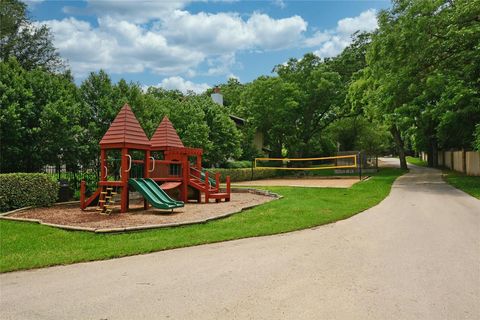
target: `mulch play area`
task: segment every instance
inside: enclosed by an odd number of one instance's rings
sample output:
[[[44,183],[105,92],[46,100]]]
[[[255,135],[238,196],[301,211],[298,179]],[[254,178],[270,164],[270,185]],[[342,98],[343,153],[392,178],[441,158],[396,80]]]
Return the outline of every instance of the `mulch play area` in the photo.
[[[132,199],[130,203],[130,211],[120,214],[118,208],[109,215],[98,214],[95,207],[90,207],[82,212],[78,203],[56,205],[45,208],[33,208],[13,213],[3,218],[10,219],[22,219],[39,220],[42,224],[53,225],[60,227],[65,226],[91,231],[102,232],[125,231],[139,229],[173,226],[185,224],[199,223],[228,216],[246,209],[277,199],[277,195],[254,190],[233,193],[230,202],[211,203],[188,203],[182,208],[175,209],[173,213],[152,208],[144,211],[142,198]]]

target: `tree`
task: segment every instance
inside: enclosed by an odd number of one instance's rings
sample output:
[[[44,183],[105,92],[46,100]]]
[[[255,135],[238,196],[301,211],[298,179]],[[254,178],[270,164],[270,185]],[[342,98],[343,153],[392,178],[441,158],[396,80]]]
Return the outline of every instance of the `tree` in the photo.
[[[379,14],[379,29],[373,36],[367,52],[367,66],[357,78],[350,88],[350,101],[358,106],[363,105],[370,115],[375,116],[388,125],[395,140],[400,157],[402,168],[406,168],[405,153],[404,147],[406,139],[412,139],[417,150],[426,150],[429,154],[429,165],[436,165],[436,151],[438,147],[463,147],[471,145],[474,127],[480,120],[480,109],[478,83],[480,59],[478,44],[480,40],[480,0],[434,1],[398,0],[393,2],[392,9],[383,11]]]
[[[474,149],[478,151],[480,151],[480,123],[476,125],[476,129],[474,134],[475,138],[473,144]]]
[[[228,159],[240,157],[242,152],[240,145],[240,134],[237,129],[235,123],[230,118],[227,110],[214,102],[208,97],[201,97],[199,96],[189,100],[190,103],[194,103],[202,106],[205,114],[205,121],[209,128],[209,134],[208,139],[211,144],[205,151],[205,158],[210,165],[220,165],[225,163]]]
[[[297,115],[298,102],[300,93],[294,85],[290,84],[278,77],[268,77],[262,76],[257,79],[247,86],[242,96],[241,104],[241,108],[244,109],[248,124],[251,129],[257,129],[264,133],[265,142],[271,149],[272,156],[277,157],[282,156],[282,149],[290,142],[286,140],[296,131],[295,123],[295,119]]]
[[[346,91],[346,87],[342,85],[341,76],[331,68],[318,57],[313,54],[306,54],[301,60],[291,59],[284,65],[279,65],[274,68],[280,79],[294,86],[298,91],[297,106],[294,118],[290,119],[295,125],[295,130],[291,132],[288,145],[289,153],[295,156],[300,157],[311,155],[320,151],[312,148],[316,140],[320,139],[322,133],[332,122],[350,112],[344,109],[344,102]]]
[[[10,57],[15,57],[22,67],[27,70],[31,70],[40,67],[51,72],[64,71],[65,65],[63,61],[53,45],[50,31],[46,25],[36,26],[27,18],[27,8],[25,4],[17,0],[2,0],[0,3],[0,57],[1,61],[5,61]]]
[[[0,171],[5,172],[25,171],[30,172],[39,170],[46,164],[55,165],[63,163],[74,166],[77,162],[76,157],[79,153],[78,136],[81,132],[80,121],[81,107],[76,87],[69,76],[52,74],[40,69],[28,71],[21,67],[14,57],[5,62],[0,62],[0,135]]]

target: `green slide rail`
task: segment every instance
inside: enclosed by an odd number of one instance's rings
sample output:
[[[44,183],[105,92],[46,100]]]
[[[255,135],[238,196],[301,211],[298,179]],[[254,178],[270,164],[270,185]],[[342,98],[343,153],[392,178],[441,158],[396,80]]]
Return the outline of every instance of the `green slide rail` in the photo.
[[[158,185],[154,180],[150,179],[141,179],[139,180],[143,180],[153,193],[165,203],[173,205],[178,205],[182,207],[184,206],[184,202],[175,200],[173,199],[162,189]]]
[[[169,210],[173,210],[173,209],[182,207],[185,205],[182,203],[178,203],[174,204],[165,202],[155,194],[143,179],[129,179],[129,185],[133,187],[154,207],[158,209]],[[156,188],[160,189],[157,184]]]
[[[203,182],[205,182],[205,175],[206,177],[205,173],[207,170],[203,168],[202,167],[201,176],[200,180]],[[213,179],[210,175],[209,178],[210,186],[215,187],[216,187],[216,181],[214,177]]]

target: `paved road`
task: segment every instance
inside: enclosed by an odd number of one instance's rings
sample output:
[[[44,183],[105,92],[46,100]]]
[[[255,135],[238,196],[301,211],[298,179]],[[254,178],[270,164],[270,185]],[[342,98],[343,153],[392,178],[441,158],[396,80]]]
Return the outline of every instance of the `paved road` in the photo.
[[[236,241],[168,251],[107,261],[88,263],[1,275],[0,318],[7,319],[368,319],[480,319],[480,201],[473,198],[443,183],[438,170],[419,168],[397,180],[389,197],[378,206],[347,220],[321,227],[282,235]]]

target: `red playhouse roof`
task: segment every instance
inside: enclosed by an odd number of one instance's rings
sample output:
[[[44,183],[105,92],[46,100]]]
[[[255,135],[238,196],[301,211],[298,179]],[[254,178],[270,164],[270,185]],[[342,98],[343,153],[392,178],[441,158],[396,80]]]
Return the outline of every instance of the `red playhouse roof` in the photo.
[[[170,121],[167,116],[165,116],[152,137],[150,141],[152,150],[158,150],[165,149],[169,147],[184,148],[184,146],[175,129]]]
[[[150,142],[134,114],[129,105],[125,104],[116,117],[103,137],[100,142],[100,146],[105,147],[117,148],[126,147],[133,149],[137,148],[142,149],[148,149],[150,146]]]

